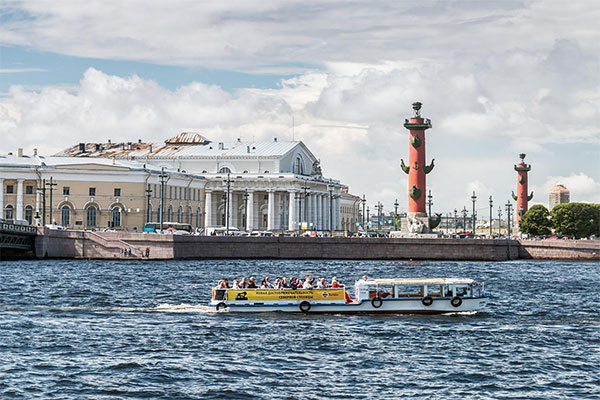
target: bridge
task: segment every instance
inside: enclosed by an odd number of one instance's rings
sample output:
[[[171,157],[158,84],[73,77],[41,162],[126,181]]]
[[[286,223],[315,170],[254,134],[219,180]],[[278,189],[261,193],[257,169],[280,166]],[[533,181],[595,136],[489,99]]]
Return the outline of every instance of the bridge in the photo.
[[[7,256],[17,256],[24,253],[31,252],[34,250],[35,240],[37,233],[37,228],[34,226],[13,224],[6,222],[0,222],[0,259],[4,258]]]

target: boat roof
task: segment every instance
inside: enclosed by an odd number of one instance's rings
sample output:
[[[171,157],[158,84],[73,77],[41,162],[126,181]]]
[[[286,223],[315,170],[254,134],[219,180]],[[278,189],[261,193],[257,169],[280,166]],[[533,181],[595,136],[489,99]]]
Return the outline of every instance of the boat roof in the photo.
[[[457,284],[471,284],[475,281],[473,279],[463,278],[386,278],[382,279],[378,279],[360,280],[356,283],[359,285],[390,285],[394,284],[397,285],[434,285]]]

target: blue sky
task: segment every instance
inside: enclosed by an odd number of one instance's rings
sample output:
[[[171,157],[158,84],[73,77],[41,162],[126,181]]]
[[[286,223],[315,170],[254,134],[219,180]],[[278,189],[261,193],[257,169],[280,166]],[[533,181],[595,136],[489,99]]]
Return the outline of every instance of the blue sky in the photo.
[[[302,139],[321,160],[324,173],[349,185],[351,192],[379,201],[390,211],[396,197],[406,207],[406,177],[399,168],[399,158],[407,158],[407,134],[401,123],[412,112],[410,104],[418,100],[424,103],[423,114],[433,120],[434,128],[428,132],[427,155],[436,159],[436,168],[427,178],[439,211],[467,206],[472,189],[483,199],[491,195],[506,202],[517,184],[513,165],[522,151],[533,166],[530,180],[535,202],[547,203],[547,190],[559,181],[572,191],[572,200],[600,202],[600,94],[598,45],[600,10],[593,1],[526,0],[522,1],[412,0],[352,1],[318,0],[208,2],[132,0],[127,2],[90,0],[85,2],[64,0],[56,2],[9,0],[0,5],[0,154],[22,147],[30,154],[37,147],[42,154],[52,154],[79,141],[134,140],[161,141],[184,130],[197,131],[214,140],[292,138],[292,119],[296,139]]]

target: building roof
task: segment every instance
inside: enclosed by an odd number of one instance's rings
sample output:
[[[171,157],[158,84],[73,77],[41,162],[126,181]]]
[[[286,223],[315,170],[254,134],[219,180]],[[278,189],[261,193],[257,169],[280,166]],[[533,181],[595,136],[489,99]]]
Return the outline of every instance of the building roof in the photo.
[[[550,189],[550,193],[557,193],[555,192],[564,193],[569,193],[569,190],[563,185],[559,183]]]
[[[114,143],[110,142],[102,143],[81,143],[68,148],[54,155],[56,156],[71,157],[93,157],[138,158],[203,158],[226,157],[282,157],[300,144],[310,153],[304,144],[300,141],[280,141],[276,138],[272,141],[260,141],[244,142],[239,139],[233,142],[213,142],[201,135],[193,132],[183,132],[174,137],[167,139],[162,143],[128,142]]]

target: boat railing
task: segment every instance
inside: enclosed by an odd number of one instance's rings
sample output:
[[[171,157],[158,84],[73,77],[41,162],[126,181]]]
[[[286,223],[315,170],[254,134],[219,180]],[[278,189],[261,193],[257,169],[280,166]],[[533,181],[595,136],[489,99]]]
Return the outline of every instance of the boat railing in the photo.
[[[345,290],[345,285],[341,285],[340,287],[334,288],[329,287],[323,288],[311,288],[307,289],[301,288],[243,288],[236,289],[232,288],[225,288],[213,287],[212,292],[212,298],[215,300],[227,300],[228,298],[227,294],[229,290],[241,291],[266,291],[264,290],[273,291],[282,291],[286,290],[290,291],[303,290]]]

